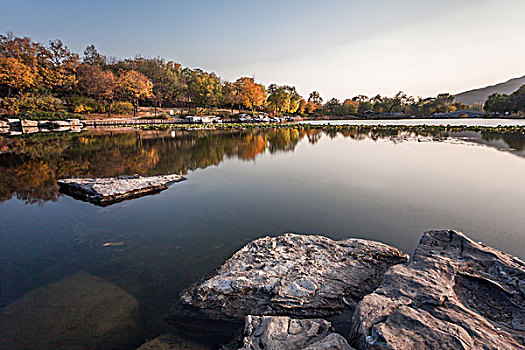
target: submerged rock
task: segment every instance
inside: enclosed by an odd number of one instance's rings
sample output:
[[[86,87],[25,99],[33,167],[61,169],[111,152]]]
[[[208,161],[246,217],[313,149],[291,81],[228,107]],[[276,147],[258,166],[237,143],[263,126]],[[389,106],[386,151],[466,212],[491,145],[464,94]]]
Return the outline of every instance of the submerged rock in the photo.
[[[424,234],[414,254],[413,260],[407,265],[396,265],[386,272],[382,284],[375,292],[364,297],[356,309],[353,317],[351,338],[359,348],[366,349],[521,349],[525,348],[525,263],[516,258],[479,243],[474,242],[458,231],[429,231]]]
[[[242,347],[238,350],[279,350],[283,349],[290,350],[326,350],[331,349],[346,350],[350,350],[351,348],[345,339],[339,334],[333,333],[330,322],[320,319],[295,319],[284,316],[254,316],[248,315],[245,320],[245,325],[242,337]]]
[[[58,180],[58,184],[61,192],[86,201],[99,205],[108,205],[125,200],[159,192],[165,189],[172,183],[184,180],[185,178],[179,175],[173,174],[171,175],[162,175],[146,177],[136,175],[132,176],[124,176],[109,178],[75,178]]]
[[[229,259],[210,277],[200,281],[181,293],[180,300],[187,310],[208,319],[238,321],[249,315],[280,315],[314,317],[321,317],[339,314],[344,310],[352,310],[364,295],[374,290],[379,284],[386,269],[393,265],[407,261],[407,256],[397,249],[381,243],[359,239],[349,239],[334,241],[326,237],[313,235],[301,235],[289,233],[281,236],[260,238],[246,245]],[[175,307],[169,320],[177,320],[180,309]]]
[[[204,350],[208,348],[193,342],[171,334],[166,334],[157,337],[140,346],[137,350]]]
[[[137,301],[130,295],[116,286],[100,278],[83,272],[79,272],[50,285],[39,288],[28,293],[1,310],[0,335],[0,349],[124,349],[137,344],[139,329],[138,324],[139,318]]]

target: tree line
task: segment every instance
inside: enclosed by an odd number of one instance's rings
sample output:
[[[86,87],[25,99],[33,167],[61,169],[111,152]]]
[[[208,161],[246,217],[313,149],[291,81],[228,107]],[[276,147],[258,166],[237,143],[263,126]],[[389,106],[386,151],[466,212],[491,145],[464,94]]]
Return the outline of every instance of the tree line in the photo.
[[[52,117],[73,114],[106,113],[110,117],[112,113],[137,115],[140,104],[152,106],[157,107],[174,107],[192,109],[214,109],[233,110],[262,111],[278,114],[294,114],[319,116],[330,115],[334,116],[401,113],[413,116],[426,116],[436,113],[473,108],[456,102],[451,94],[444,94],[426,98],[409,96],[401,91],[392,97],[378,95],[371,97],[360,95],[341,101],[335,98],[324,101],[318,91],[311,92],[307,98],[300,95],[294,86],[271,84],[267,87],[255,81],[254,77],[242,77],[233,82],[222,79],[214,73],[182,66],[175,62],[166,60],[160,57],[148,58],[139,56],[129,59],[120,59],[103,55],[92,45],[88,46],[82,55],[73,52],[60,40],[51,41],[46,45],[10,33],[0,36],[0,114]]]
[[[516,91],[511,94],[503,94],[497,93],[490,95],[485,103],[484,109],[489,112],[502,113],[512,113],[525,112],[525,84]]]

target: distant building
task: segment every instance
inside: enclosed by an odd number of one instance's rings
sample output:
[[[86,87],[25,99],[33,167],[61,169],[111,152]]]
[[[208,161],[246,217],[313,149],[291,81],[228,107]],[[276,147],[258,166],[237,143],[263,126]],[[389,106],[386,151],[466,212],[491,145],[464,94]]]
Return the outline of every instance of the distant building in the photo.
[[[458,111],[449,112],[441,113],[435,113],[430,117],[435,118],[481,118],[485,117],[486,113],[483,111],[464,110],[460,110]]]

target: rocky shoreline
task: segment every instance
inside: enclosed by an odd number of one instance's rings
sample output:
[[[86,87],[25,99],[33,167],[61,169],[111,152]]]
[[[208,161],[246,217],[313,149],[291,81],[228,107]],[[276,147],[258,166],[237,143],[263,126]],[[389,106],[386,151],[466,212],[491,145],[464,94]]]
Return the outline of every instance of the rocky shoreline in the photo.
[[[325,237],[288,234],[276,237],[265,237],[251,242],[236,253],[212,274],[198,281],[180,294],[180,301],[170,312],[167,321],[172,324],[200,318],[214,325],[227,321],[232,328],[244,324],[236,338],[222,349],[352,349],[441,349],[521,349],[525,347],[525,264],[517,258],[473,241],[460,232],[451,230],[425,232],[409,263],[407,256],[395,248],[377,242],[354,239],[333,241]],[[350,332],[338,332],[329,321],[333,318],[346,321],[350,326]]]
[[[249,243],[238,251],[213,273],[199,280],[180,293],[166,320],[179,335],[192,334],[196,342],[177,335],[165,334],[143,344],[140,350],[206,349],[210,347],[199,343],[222,332],[222,350],[262,350],[395,349],[402,350],[427,349],[525,349],[525,263],[518,258],[473,241],[457,230],[425,231],[410,261],[405,253],[383,243],[353,238],[335,241],[323,236],[291,234],[260,238]],[[95,276],[80,272],[57,282],[30,292],[1,310],[0,344],[6,349],[24,348],[31,349],[53,348],[55,344],[65,348],[92,349],[118,348],[127,349],[137,347],[139,317],[137,300],[123,290]]]

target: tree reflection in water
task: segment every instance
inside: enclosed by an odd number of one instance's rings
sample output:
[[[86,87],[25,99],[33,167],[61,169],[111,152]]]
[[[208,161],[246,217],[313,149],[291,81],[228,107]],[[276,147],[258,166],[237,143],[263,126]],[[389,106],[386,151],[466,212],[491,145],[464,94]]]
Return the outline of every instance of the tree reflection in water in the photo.
[[[16,138],[0,138],[0,202],[16,197],[27,204],[41,204],[46,201],[56,201],[60,196],[56,182],[58,178],[75,177],[107,177],[132,174],[153,175],[176,173],[185,174],[193,170],[220,164],[224,159],[235,158],[245,161],[254,160],[259,153],[292,152],[303,138],[315,145],[324,135],[331,138],[342,137],[358,140],[370,139],[375,140],[386,139],[395,142],[425,138],[436,140],[458,137],[466,138],[477,143],[491,145],[506,145],[508,150],[522,153],[525,149],[525,135],[508,133],[504,134],[485,132],[452,133],[443,131],[423,131],[403,130],[402,128],[330,130],[293,128],[265,129],[246,129],[183,131],[185,130],[161,131],[119,130],[92,130],[77,134],[34,134]]]

